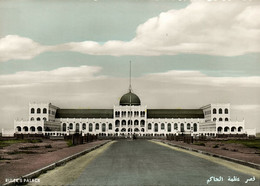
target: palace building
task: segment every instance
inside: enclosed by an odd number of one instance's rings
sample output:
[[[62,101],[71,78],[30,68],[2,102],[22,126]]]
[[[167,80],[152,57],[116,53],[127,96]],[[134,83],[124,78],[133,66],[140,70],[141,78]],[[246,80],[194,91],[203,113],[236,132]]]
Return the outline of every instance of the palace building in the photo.
[[[218,134],[240,134],[255,135],[255,129],[245,129],[245,121],[233,121],[230,117],[230,104],[210,104],[200,108],[190,109],[149,109],[146,105],[142,105],[139,97],[133,93],[130,86],[129,92],[123,95],[120,100],[119,104],[110,109],[70,109],[60,108],[49,103],[29,103],[29,109],[28,120],[14,120],[14,133],[33,134],[39,134],[60,136],[72,134],[77,132],[83,134],[92,134],[104,136],[131,136],[134,134],[140,136],[165,136],[168,134],[190,134],[196,136],[202,135],[211,136],[215,136]]]

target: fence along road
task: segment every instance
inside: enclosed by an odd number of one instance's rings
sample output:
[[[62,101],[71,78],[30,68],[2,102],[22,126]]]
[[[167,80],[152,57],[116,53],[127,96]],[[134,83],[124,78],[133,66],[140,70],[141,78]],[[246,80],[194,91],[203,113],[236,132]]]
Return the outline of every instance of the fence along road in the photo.
[[[220,185],[224,186],[231,185],[255,185],[259,186],[259,179],[260,171],[213,157],[208,157],[194,152],[192,153],[162,144],[152,142],[145,140],[117,140],[119,141],[109,143],[98,149],[70,162],[63,166],[48,172],[39,177],[41,185],[63,185],[67,184],[72,185],[186,185]]]

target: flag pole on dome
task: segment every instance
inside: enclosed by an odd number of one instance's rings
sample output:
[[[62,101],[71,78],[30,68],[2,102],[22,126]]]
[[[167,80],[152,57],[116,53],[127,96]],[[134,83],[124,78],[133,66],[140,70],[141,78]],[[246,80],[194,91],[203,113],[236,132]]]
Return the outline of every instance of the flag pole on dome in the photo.
[[[130,67],[129,80],[129,85],[130,99],[130,113],[129,111],[130,115],[130,122],[131,126],[132,130],[131,128],[132,132],[131,130],[132,136],[132,140],[134,138],[133,129],[133,125],[131,117],[132,117],[132,113],[131,106],[132,106],[131,99],[131,93],[132,89],[131,84],[131,59],[130,61],[130,65],[129,63]]]
[[[131,60],[130,62],[130,67],[129,80],[129,92],[133,91],[132,90],[131,83]]]

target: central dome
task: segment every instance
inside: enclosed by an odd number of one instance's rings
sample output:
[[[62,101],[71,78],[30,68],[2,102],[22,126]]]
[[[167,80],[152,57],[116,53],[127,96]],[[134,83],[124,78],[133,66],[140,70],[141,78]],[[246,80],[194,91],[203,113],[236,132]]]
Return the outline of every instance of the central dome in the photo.
[[[124,106],[128,106],[132,105],[136,106],[141,105],[141,102],[138,96],[135,94],[131,92],[128,93],[123,95],[120,100],[120,105]]]

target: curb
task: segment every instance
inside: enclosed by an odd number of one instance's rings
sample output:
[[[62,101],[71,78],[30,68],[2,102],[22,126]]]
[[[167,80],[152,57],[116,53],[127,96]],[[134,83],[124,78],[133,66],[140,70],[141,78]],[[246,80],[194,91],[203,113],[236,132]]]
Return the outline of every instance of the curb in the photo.
[[[259,170],[260,170],[260,165],[258,164],[253,163],[233,158],[232,158],[225,156],[220,155],[207,152],[191,148],[178,145],[163,141],[157,140],[154,141],[158,141],[168,145],[183,149],[196,152],[202,154],[210,156],[219,158],[229,161],[237,163],[243,165]]]
[[[29,180],[35,178],[39,176],[43,173],[47,173],[46,172],[53,169],[57,167],[65,164],[70,161],[75,159],[88,153],[106,144],[112,140],[109,140],[101,144],[95,146],[89,149],[87,149],[72,155],[65,158],[56,162],[46,166],[42,168],[30,173],[19,178],[13,180],[22,180],[20,181],[22,182],[18,181],[18,183],[14,181],[6,182],[8,183],[3,184],[3,186],[14,186],[18,184],[22,184],[24,182],[21,181],[26,180]]]

